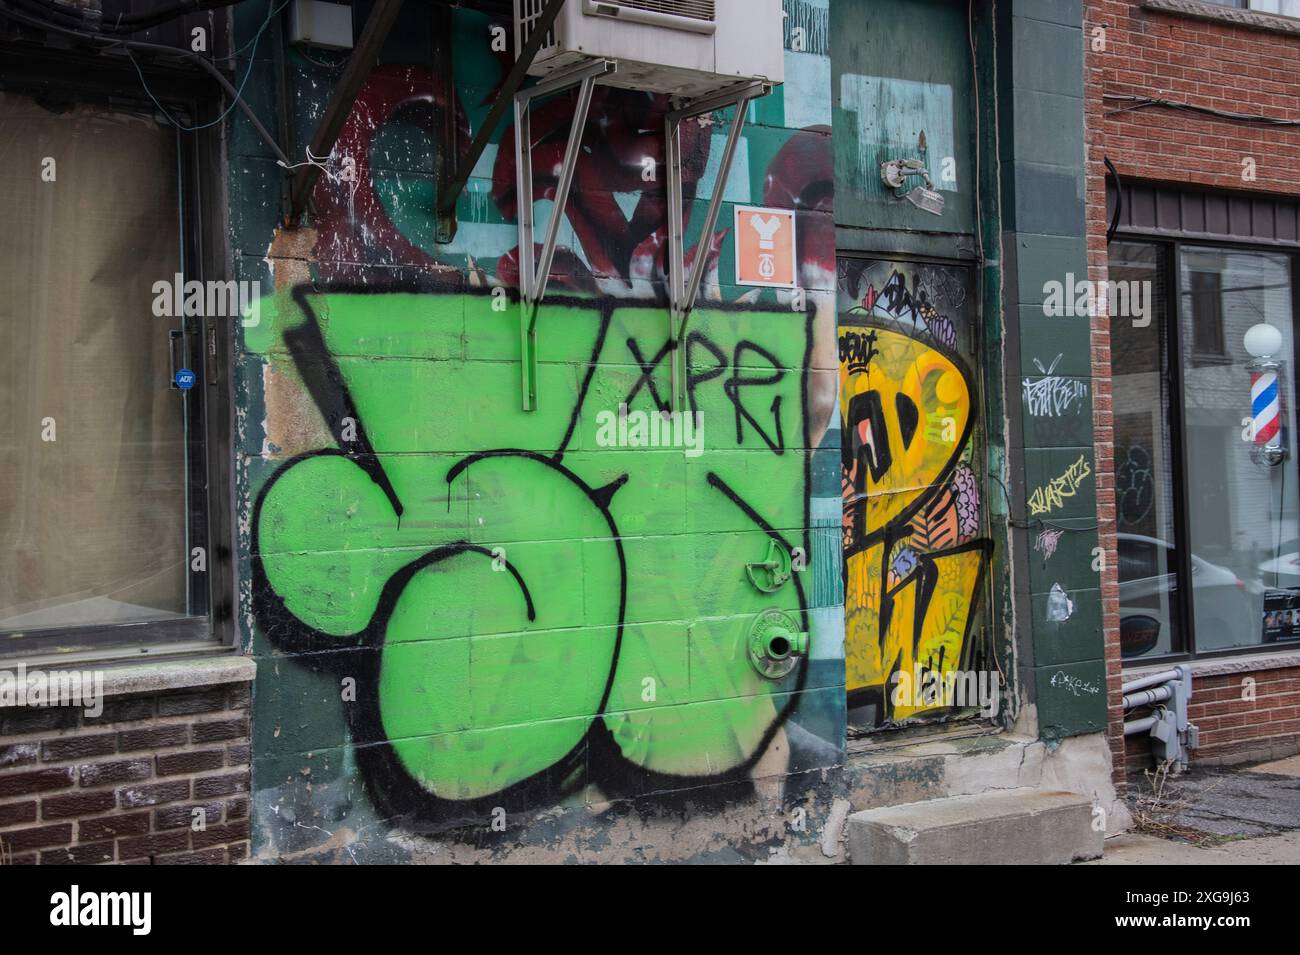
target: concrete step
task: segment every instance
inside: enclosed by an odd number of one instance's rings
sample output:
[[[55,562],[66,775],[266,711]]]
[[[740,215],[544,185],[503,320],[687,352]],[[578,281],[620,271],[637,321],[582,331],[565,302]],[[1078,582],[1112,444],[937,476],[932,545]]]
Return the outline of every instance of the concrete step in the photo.
[[[847,832],[850,860],[854,865],[943,864],[1067,864],[1077,860],[1101,857],[1104,832],[1094,829],[1092,800],[1076,793],[1041,790],[1027,787],[943,798],[864,810],[848,817]]]

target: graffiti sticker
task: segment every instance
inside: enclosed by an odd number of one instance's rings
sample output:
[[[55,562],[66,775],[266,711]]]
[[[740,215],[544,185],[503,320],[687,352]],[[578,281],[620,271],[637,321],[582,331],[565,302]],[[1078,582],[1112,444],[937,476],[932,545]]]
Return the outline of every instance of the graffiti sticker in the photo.
[[[737,207],[735,211],[736,280],[739,285],[793,288],[796,284],[796,263],[795,216],[794,211],[748,207]]]

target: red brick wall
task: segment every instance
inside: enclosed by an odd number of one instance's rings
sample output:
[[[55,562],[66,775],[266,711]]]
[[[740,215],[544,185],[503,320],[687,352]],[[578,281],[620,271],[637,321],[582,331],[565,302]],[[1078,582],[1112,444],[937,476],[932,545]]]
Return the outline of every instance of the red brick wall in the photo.
[[[1300,752],[1300,668],[1294,667],[1195,678],[1189,717],[1199,728],[1201,745],[1194,755],[1194,762],[1227,764],[1281,758]],[[1152,767],[1149,737],[1135,737],[1127,743],[1126,766],[1131,773]],[[1253,700],[1246,699],[1246,678],[1254,681]]]
[[[107,700],[98,719],[72,707],[0,710],[0,864],[102,863],[106,862],[216,864],[239,861],[247,856],[249,835],[249,686],[238,684]],[[194,829],[195,809],[203,809],[203,830]]]
[[[1087,126],[1087,241],[1091,279],[1106,280],[1106,212],[1104,155],[1109,157],[1126,181],[1145,180],[1288,195],[1300,194],[1300,129],[1250,124],[1160,107],[1115,113],[1124,103],[1103,100],[1105,94],[1131,95],[1300,121],[1300,39],[1146,9],[1131,0],[1085,0],[1085,119]],[[1254,751],[1258,758],[1300,750],[1300,728],[1296,725],[1295,670],[1276,670],[1194,680],[1193,719],[1201,727],[1200,759],[1230,758]],[[1107,671],[1110,695],[1109,731],[1116,775],[1151,766],[1147,741],[1123,739],[1117,567],[1115,556],[1113,460],[1109,334],[1106,320],[1096,319],[1093,326],[1094,409],[1098,467],[1098,506],[1102,543],[1109,555],[1102,582]],[[1260,698],[1253,707],[1240,702],[1240,683],[1245,674],[1255,677]],[[1242,180],[1244,157],[1255,159],[1256,181]],[[1094,49],[1096,27],[1104,28],[1105,50]]]
[[[1113,779],[1117,787],[1124,788],[1124,762],[1123,709],[1118,689],[1120,682],[1120,654],[1118,584],[1118,561],[1116,553],[1115,500],[1109,322],[1104,316],[1091,319],[1093,408],[1099,544],[1106,553],[1101,575],[1102,614],[1108,693],[1108,736],[1112,753]],[[1086,210],[1087,248],[1090,281],[1103,283],[1107,280],[1106,231],[1105,130],[1101,106],[1102,82],[1100,66],[1085,54],[1084,96],[1085,100]],[[1091,43],[1092,16],[1085,14],[1084,43]]]
[[[1096,78],[1104,92],[1163,99],[1238,113],[1260,114],[1300,122],[1300,39],[1148,10],[1129,0],[1087,0],[1087,40],[1094,25],[1106,27],[1106,50],[1099,53],[1088,52],[1089,78]],[[1300,129],[1243,123],[1157,107],[1107,115],[1104,120],[1104,149],[1124,177],[1300,195]],[[1242,181],[1242,158],[1249,156],[1256,160],[1258,179],[1253,182]],[[1112,102],[1103,107],[1109,113],[1125,104]],[[1099,107],[1090,91],[1090,109]]]

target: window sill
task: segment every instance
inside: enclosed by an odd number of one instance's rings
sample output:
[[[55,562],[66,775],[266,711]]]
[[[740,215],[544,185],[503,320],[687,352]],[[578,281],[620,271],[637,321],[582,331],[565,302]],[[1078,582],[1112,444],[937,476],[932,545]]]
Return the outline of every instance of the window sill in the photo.
[[[1204,677],[1221,675],[1246,674],[1257,671],[1300,667],[1300,647],[1291,650],[1268,653],[1252,653],[1221,657],[1214,657],[1176,663],[1155,664],[1122,669],[1122,681],[1127,682],[1143,676],[1168,670],[1178,665],[1190,666],[1193,677]]]
[[[1263,32],[1300,37],[1300,19],[1274,14],[1228,7],[1191,0],[1142,0],[1141,9],[1220,23]]]
[[[232,653],[208,656],[113,665],[74,664],[69,661],[47,661],[41,664],[30,662],[24,664],[28,673],[38,670],[92,670],[103,675],[103,694],[105,698],[153,693],[199,687],[253,682],[256,672],[256,664],[252,658]],[[0,664],[0,669],[13,669],[15,664]]]

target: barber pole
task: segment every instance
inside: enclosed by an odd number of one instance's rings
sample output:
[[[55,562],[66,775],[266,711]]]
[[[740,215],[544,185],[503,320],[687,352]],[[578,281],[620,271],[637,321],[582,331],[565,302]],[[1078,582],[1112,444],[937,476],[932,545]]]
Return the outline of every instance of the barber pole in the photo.
[[[1277,368],[1264,366],[1252,370],[1251,379],[1251,391],[1254,441],[1256,445],[1262,448],[1274,443],[1280,432],[1280,411],[1279,382]]]
[[[1248,367],[1251,375],[1251,417],[1253,436],[1252,455],[1257,461],[1272,466],[1280,463],[1287,456],[1282,444],[1280,381],[1281,363],[1267,356],[1255,359]]]
[[[1281,420],[1281,392],[1279,381],[1282,363],[1273,357],[1283,352],[1284,337],[1279,328],[1264,320],[1248,329],[1242,340],[1243,348],[1253,359],[1247,367],[1251,375],[1251,432],[1253,438],[1252,455],[1256,461],[1272,466],[1281,462],[1288,455],[1282,444]]]

